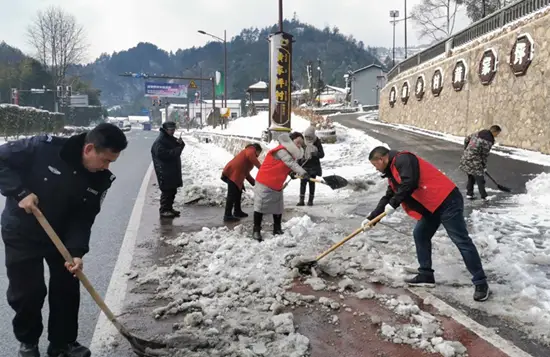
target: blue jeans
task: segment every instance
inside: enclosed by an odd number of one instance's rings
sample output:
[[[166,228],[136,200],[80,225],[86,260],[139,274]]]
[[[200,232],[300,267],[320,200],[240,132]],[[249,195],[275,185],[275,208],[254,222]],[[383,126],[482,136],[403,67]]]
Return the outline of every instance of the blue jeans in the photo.
[[[433,276],[434,271],[432,268],[432,238],[442,223],[450,238],[460,251],[467,269],[472,275],[472,281],[475,285],[486,284],[486,277],[478,251],[469,235],[463,213],[464,207],[464,201],[462,195],[458,189],[454,189],[449,195],[433,215],[424,217],[418,222],[413,232],[416,247],[417,257],[419,264],[419,273],[424,275]]]

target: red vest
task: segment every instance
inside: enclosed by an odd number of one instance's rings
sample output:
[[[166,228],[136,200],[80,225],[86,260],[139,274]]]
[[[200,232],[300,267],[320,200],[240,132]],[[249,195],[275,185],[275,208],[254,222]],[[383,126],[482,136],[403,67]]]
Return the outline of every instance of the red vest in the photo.
[[[276,191],[281,191],[284,185],[284,183],[291,170],[283,161],[275,158],[274,155],[278,150],[284,149],[284,145],[280,145],[275,148],[269,151],[266,156],[265,159],[260,167],[258,174],[256,176],[256,181]]]
[[[419,180],[417,189],[412,193],[412,197],[433,214],[437,209],[454,189],[456,186],[453,181],[440,171],[435,166],[415,155],[419,163]],[[401,181],[398,171],[395,166],[395,162],[398,155],[405,154],[413,154],[409,152],[404,151],[398,153],[391,162],[390,167],[393,176],[396,182],[400,185]],[[406,211],[408,215],[417,220],[422,218],[421,214],[409,208],[406,203],[402,203],[402,207]],[[391,179],[392,178],[388,178],[389,184],[392,190],[396,193],[397,189]]]

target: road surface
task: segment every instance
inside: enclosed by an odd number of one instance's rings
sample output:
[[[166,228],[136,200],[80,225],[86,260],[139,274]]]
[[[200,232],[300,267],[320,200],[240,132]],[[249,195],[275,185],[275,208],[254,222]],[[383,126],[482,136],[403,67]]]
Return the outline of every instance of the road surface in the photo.
[[[105,199],[101,212],[97,218],[92,232],[90,253],[85,257],[85,272],[100,294],[105,295],[127,226],[136,196],[151,161],[150,154],[150,148],[158,132],[135,129],[127,133],[129,144],[128,148],[112,166],[111,169],[117,177]],[[1,243],[0,252],[0,290],[2,294],[0,301],[0,350],[0,356],[12,356],[16,354],[18,344],[13,335],[11,321],[13,317],[13,313],[6,300],[5,295],[8,284],[5,271],[4,256],[4,247]],[[80,321],[79,342],[85,345],[90,343],[97,319],[99,310],[83,288],[80,315]],[[42,336],[40,351],[44,352],[47,345],[47,335],[46,329]],[[43,316],[46,327],[48,312],[46,299]],[[5,201],[4,197],[0,195],[0,207],[4,206]]]

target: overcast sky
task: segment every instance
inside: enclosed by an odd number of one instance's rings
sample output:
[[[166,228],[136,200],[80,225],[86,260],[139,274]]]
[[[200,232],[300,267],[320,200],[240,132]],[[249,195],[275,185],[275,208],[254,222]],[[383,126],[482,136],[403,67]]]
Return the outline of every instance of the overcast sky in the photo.
[[[278,0],[75,0],[0,0],[0,8],[9,10],[0,12],[0,39],[31,54],[32,50],[27,43],[26,30],[38,10],[43,9],[51,5],[57,5],[76,16],[77,20],[84,26],[90,46],[86,61],[92,61],[102,53],[110,53],[127,49],[134,46],[139,42],[150,42],[168,51],[203,45],[209,40],[206,36],[198,34],[197,30],[201,29],[221,37],[225,28],[228,38],[237,35],[244,27],[263,27],[274,24],[278,18]],[[403,17],[404,0],[284,0],[284,16],[291,19],[295,11],[299,20],[321,28],[327,25],[338,27],[343,34],[351,34],[366,45],[392,47],[392,26],[389,22],[389,11],[396,8]],[[409,21],[409,45],[427,42],[418,41],[413,23]],[[399,23],[396,32],[396,45],[403,46],[404,25]],[[467,22],[464,16],[459,17],[456,30],[465,27]],[[408,0],[409,11],[420,0]]]

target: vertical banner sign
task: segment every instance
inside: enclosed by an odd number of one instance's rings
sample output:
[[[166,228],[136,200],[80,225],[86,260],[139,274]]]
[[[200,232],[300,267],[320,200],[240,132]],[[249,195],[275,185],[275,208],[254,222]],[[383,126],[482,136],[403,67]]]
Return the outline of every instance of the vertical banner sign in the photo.
[[[292,74],[292,35],[282,32],[271,35],[270,40],[270,83],[269,110],[271,122],[270,130],[281,131],[291,131],[291,108]]]
[[[215,83],[215,92],[216,96],[220,96],[224,95],[225,74],[225,73],[220,71],[216,71],[215,74],[216,75],[215,78],[216,82]]]

